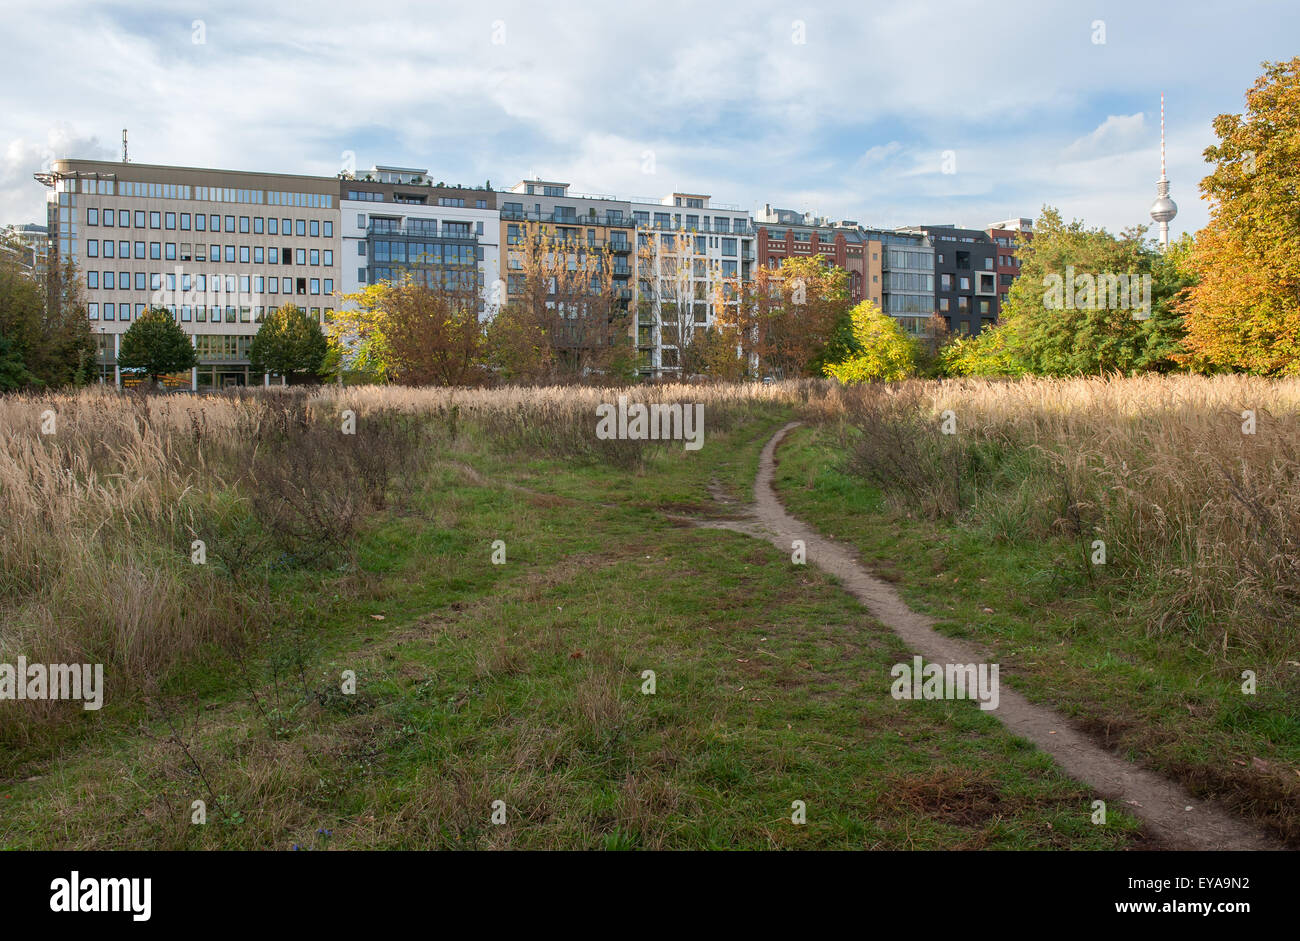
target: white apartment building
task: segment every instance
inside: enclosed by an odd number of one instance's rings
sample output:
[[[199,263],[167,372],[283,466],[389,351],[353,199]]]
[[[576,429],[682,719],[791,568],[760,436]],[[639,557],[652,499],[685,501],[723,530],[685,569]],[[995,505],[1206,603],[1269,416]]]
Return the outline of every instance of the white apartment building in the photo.
[[[757,239],[751,215],[738,207],[713,204],[709,195],[675,192],[657,201],[634,198],[630,201],[637,234],[637,341],[651,376],[681,375],[681,349],[695,334],[713,324],[720,289],[724,305],[738,306],[734,285],[751,281]]]
[[[501,286],[500,221],[496,191],[431,183],[427,169],[378,166],[339,182],[341,220],[342,294],[352,294],[382,280],[399,280],[405,272],[417,277],[469,278],[480,296],[479,319],[491,319],[505,300]]]

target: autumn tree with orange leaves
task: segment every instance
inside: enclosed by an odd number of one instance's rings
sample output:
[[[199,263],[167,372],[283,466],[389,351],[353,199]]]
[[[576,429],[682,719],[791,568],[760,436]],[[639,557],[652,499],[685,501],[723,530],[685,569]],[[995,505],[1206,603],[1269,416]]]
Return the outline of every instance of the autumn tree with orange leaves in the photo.
[[[1201,191],[1211,203],[1210,224],[1198,234],[1189,266],[1199,278],[1184,301],[1186,362],[1196,369],[1241,371],[1276,376],[1300,374],[1300,202],[1300,56],[1286,62],[1264,63],[1265,72],[1246,94],[1246,113],[1218,115],[1213,125],[1220,142],[1207,148],[1204,157],[1216,167],[1201,183]]]
[[[719,327],[736,336],[752,371],[759,375],[783,378],[820,374],[819,360],[851,307],[847,271],[828,263],[821,255],[807,258],[786,258],[779,269],[757,267],[753,280],[744,284],[726,284],[719,289],[739,292],[739,305],[719,305]]]

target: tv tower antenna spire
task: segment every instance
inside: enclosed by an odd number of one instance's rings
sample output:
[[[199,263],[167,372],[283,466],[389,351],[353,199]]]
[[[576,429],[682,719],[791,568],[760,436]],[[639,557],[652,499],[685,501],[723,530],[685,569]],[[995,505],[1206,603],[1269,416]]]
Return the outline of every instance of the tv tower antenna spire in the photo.
[[[1166,159],[1165,112],[1165,97],[1162,91],[1161,96],[1160,126],[1161,130],[1161,176],[1157,184],[1157,198],[1151,207],[1150,216],[1159,226],[1159,240],[1162,251],[1168,248],[1169,222],[1177,215],[1177,206],[1169,196],[1170,183],[1167,177]]]

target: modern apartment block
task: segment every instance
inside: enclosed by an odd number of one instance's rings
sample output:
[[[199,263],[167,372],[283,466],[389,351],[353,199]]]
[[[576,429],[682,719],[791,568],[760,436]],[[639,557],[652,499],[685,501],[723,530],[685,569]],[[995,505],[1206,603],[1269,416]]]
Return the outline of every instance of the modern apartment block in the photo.
[[[379,281],[396,280],[408,274],[427,284],[432,276],[442,279],[444,288],[473,289],[479,294],[479,319],[491,319],[504,299],[499,284],[501,268],[499,194],[492,190],[432,184],[426,169],[377,166],[365,173],[336,181],[341,215],[341,293],[350,294]]]
[[[928,235],[934,245],[935,312],[944,319],[950,331],[962,335],[976,335],[983,326],[991,326],[996,320],[998,309],[997,270],[997,247],[987,233],[981,230],[959,228],[954,225],[910,226],[902,230]]]
[[[496,292],[507,303],[523,295],[527,252],[525,242],[530,233],[551,243],[564,242],[570,247],[567,256],[574,266],[590,252],[608,260],[616,305],[627,312],[632,307],[635,240],[635,229],[629,202],[609,196],[571,193],[569,183],[535,179],[519,181],[509,191],[498,194],[500,237],[500,273],[505,292]]]
[[[1027,218],[1019,218],[990,224],[986,232],[998,247],[995,269],[997,276],[999,314],[1005,305],[1011,285],[1020,272],[1021,261],[1015,251],[1017,236],[1027,240],[1032,239],[1032,220]]]
[[[954,225],[915,226],[899,230],[927,235],[934,244],[935,313],[944,318],[950,331],[963,335],[974,335],[996,322],[1011,285],[1021,268],[1015,253],[1016,235],[1032,237],[1032,219],[1020,218],[992,224],[984,230],[960,228]]]
[[[69,159],[54,162],[53,169],[36,175],[50,190],[47,197],[51,265],[72,260],[83,276],[89,320],[99,339],[101,378],[121,384],[123,379],[116,362],[121,336],[149,306],[165,306],[192,338],[200,362],[189,378],[191,388],[221,387],[266,381],[251,372],[247,351],[264,315],[292,302],[324,322],[336,306],[335,294],[341,286],[339,248],[339,179],[333,178]]]
[[[1031,219],[1001,221],[982,231],[947,225],[879,229],[766,206],[757,221],[737,206],[716,205],[706,194],[675,192],[656,200],[571,193],[569,183],[524,179],[506,192],[433,183],[426,168],[376,166],[361,174],[322,177],[68,159],[35,176],[47,187],[47,230],[27,225],[19,235],[31,248],[32,268],[74,262],[82,276],[103,379],[123,384],[117,360],[121,336],[148,306],[165,306],[193,339],[199,362],[186,383],[196,389],[271,381],[251,371],[248,348],[265,315],[293,302],[325,324],[345,294],[408,274],[477,290],[480,318],[489,319],[524,292],[525,239],[530,231],[567,244],[570,267],[595,251],[608,266],[617,304],[629,313],[643,377],[680,376],[684,346],[714,321],[719,303],[737,305],[735,286],[753,280],[755,263],[777,268],[785,258],[820,256],[847,271],[852,301],[872,300],[913,334],[923,335],[936,312],[958,334],[973,334],[995,321],[1019,268],[1014,240],[1031,235]]]
[[[882,311],[899,320],[900,326],[908,333],[917,336],[925,335],[929,330],[929,320],[935,308],[935,269],[937,250],[929,237],[923,234],[896,230],[864,230],[870,240],[881,245],[884,288],[881,303]]]
[[[768,204],[756,219],[758,264],[768,268],[778,268],[786,258],[823,256],[828,263],[847,271],[850,296],[854,304],[869,297],[879,303],[882,289],[880,248],[878,242],[873,251],[868,240],[855,222],[848,220],[833,222],[825,218],[786,209],[774,209]]]
[[[710,195],[674,192],[657,201],[635,198],[630,202],[637,236],[637,279],[636,332],[642,375],[664,377],[681,376],[681,349],[697,335],[715,322],[718,302],[734,308],[740,304],[736,287],[752,280],[756,258],[756,234],[750,214],[736,206],[712,203]]]

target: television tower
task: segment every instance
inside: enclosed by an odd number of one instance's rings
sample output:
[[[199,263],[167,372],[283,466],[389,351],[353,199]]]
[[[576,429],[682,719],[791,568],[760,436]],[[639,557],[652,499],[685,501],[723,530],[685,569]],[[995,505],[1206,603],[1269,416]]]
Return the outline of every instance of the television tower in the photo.
[[[1153,203],[1150,210],[1151,217],[1159,226],[1159,240],[1162,251],[1167,249],[1169,238],[1169,222],[1173,220],[1177,213],[1177,206],[1169,196],[1170,185],[1166,171],[1165,144],[1165,112],[1164,93],[1161,97],[1161,176],[1157,184],[1157,198]]]

